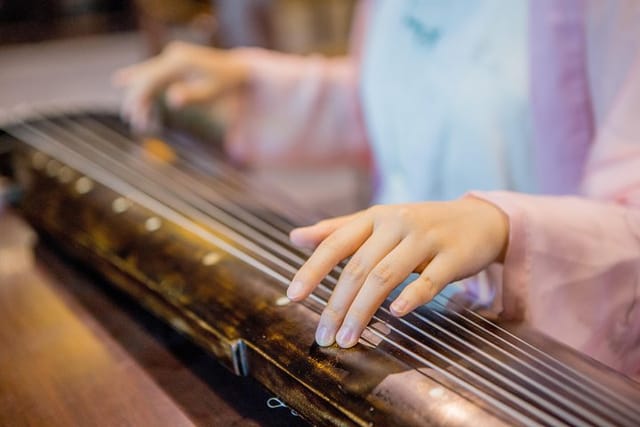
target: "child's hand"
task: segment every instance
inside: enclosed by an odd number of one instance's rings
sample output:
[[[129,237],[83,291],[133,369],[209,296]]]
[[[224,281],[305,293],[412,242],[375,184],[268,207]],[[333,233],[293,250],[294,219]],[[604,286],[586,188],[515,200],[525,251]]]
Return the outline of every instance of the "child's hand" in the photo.
[[[420,277],[407,286],[390,306],[393,315],[401,316],[429,301],[449,283],[477,273],[493,262],[503,260],[507,245],[509,232],[508,217],[498,208],[488,202],[470,196],[455,201],[376,206],[352,215],[322,221],[314,225],[293,230],[290,235],[292,242],[300,246],[315,247],[315,251],[295,276],[287,292],[290,299],[298,301],[307,297],[323,278],[342,260],[351,256],[322,314],[316,333],[316,342],[326,347],[336,341],[342,347],[350,347],[356,344],[364,328],[390,292],[412,272],[420,273]]]
[[[173,109],[193,104],[203,104],[214,101],[224,94],[242,87],[248,80],[248,68],[244,61],[232,51],[228,51],[175,42],[167,47],[160,55],[144,62],[120,70],[113,76],[113,83],[126,89],[121,113],[137,128],[143,130],[148,127],[154,99],[160,94],[165,93],[168,106]]]

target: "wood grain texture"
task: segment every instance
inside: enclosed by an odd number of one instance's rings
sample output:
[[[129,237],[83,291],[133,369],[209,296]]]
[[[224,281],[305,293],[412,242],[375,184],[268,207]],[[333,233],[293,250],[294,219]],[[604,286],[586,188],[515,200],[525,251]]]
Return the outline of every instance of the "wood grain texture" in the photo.
[[[40,272],[28,271],[3,280],[0,284],[0,311],[2,318],[0,327],[0,425],[83,425],[92,420],[104,425],[152,425],[189,426],[193,424],[176,403],[171,400],[97,324],[87,321],[87,315],[70,308],[43,279]]]
[[[352,349],[320,348],[314,343],[314,331],[323,302],[332,285],[324,282],[316,298],[296,305],[283,298],[288,275],[295,270],[296,249],[269,245],[268,233],[255,235],[261,224],[244,224],[224,216],[212,217],[219,203],[242,207],[251,199],[262,200],[258,190],[211,157],[204,163],[217,165],[212,172],[187,168],[188,176],[176,168],[138,160],[139,146],[124,129],[106,139],[87,129],[86,114],[78,117],[51,117],[17,125],[7,133],[25,143],[15,154],[15,174],[25,192],[20,209],[33,224],[79,261],[89,265],[152,312],[189,337],[237,373],[252,376],[317,425],[519,425],[593,422],[597,425],[636,425],[640,414],[636,407],[640,389],[619,375],[526,328],[515,329],[435,307],[423,307],[411,322],[395,319],[381,309],[360,344]],[[237,182],[230,187],[236,189],[221,197],[230,175]],[[264,206],[290,206],[276,198]],[[94,114],[90,120],[105,122],[104,116]],[[119,208],[124,199],[129,201],[125,210]],[[233,210],[246,217],[252,212]]]
[[[251,379],[237,377],[221,366],[202,350],[142,309],[125,295],[103,284],[95,277],[79,273],[47,248],[40,247],[37,266],[0,275],[0,425],[61,426],[85,425],[156,426],[224,425],[263,426],[303,425],[302,419],[291,416],[287,408],[268,409],[265,401],[272,397]],[[0,214],[0,235],[7,236],[9,232],[23,226],[13,215]]]

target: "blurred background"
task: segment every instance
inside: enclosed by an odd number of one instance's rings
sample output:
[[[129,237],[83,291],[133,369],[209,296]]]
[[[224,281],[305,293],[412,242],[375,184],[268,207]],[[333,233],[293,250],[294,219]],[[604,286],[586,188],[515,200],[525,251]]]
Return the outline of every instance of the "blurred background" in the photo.
[[[336,55],[345,51],[353,8],[356,0],[118,0],[0,0],[0,43],[4,45],[136,30],[141,30],[149,53],[157,53],[168,40],[179,38],[224,47],[247,46],[259,46],[294,53],[323,52]]]
[[[296,54],[321,53],[328,55],[338,55],[347,53],[351,20],[356,0],[40,0],[0,0],[0,110],[23,105],[57,104],[118,106],[120,94],[110,86],[110,77],[114,70],[157,54],[171,40],[180,40],[219,47],[258,46]],[[275,180],[275,185],[302,201],[321,208],[332,215],[354,210],[367,202],[368,190],[362,190],[363,172],[343,169],[330,171],[265,171],[265,179]]]

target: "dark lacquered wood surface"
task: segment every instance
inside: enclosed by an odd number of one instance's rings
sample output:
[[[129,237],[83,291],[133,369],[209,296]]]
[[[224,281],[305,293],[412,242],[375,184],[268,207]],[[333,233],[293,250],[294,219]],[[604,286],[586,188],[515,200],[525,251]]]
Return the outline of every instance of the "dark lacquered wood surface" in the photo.
[[[286,408],[268,408],[267,402],[272,396],[251,379],[238,377],[229,372],[201,350],[141,309],[129,298],[91,276],[78,271],[41,244],[34,265],[30,265],[28,228],[14,216],[6,213],[0,214],[0,355],[0,425],[132,425],[176,426],[189,425],[294,425],[303,423]]]

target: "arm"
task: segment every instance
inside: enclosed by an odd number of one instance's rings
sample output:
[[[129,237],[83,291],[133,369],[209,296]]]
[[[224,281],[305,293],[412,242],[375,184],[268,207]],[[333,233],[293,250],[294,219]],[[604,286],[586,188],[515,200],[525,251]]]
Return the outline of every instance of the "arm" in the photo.
[[[328,58],[317,55],[306,57],[278,53],[260,49],[243,49],[221,50],[177,43],[168,46],[161,55],[118,72],[114,78],[115,83],[126,88],[122,110],[136,128],[148,129],[154,97],[164,93],[169,108],[181,108],[191,104],[211,108],[216,104],[225,130],[226,149],[235,159],[248,164],[353,161],[365,163],[368,159],[368,147],[360,110],[358,88],[359,49],[369,2],[363,1],[357,13],[353,31],[353,47],[351,55],[341,58]]]
[[[640,291],[640,206],[613,201],[573,197],[545,197],[503,192],[487,192],[449,202],[424,202],[407,205],[377,206],[350,216],[328,220],[292,232],[291,240],[298,245],[315,248],[314,253],[297,273],[288,290],[288,296],[294,300],[304,299],[340,260],[350,257],[321,317],[315,338],[320,345],[329,345],[336,341],[342,347],[354,346],[360,334],[387,295],[412,272],[420,273],[419,277],[405,288],[390,306],[391,313],[400,316],[429,301],[448,283],[468,277],[467,286],[478,283],[476,272],[491,274],[502,271],[501,280],[491,281],[495,287],[494,310],[504,317],[525,317],[532,325],[614,367],[628,373],[635,373],[640,365],[640,312],[637,308]],[[624,190],[624,200],[637,200],[640,186]],[[636,174],[640,173],[640,155],[633,162],[637,163]]]
[[[610,365],[627,373],[636,374],[640,367],[640,260],[640,59],[639,55],[596,137],[587,165],[583,186],[585,198],[563,197],[537,197],[500,192],[475,194],[500,207],[509,217],[511,236],[503,271],[502,302],[504,315],[512,316],[520,312],[534,326]]]
[[[361,117],[358,94],[358,75],[356,59],[349,57],[332,59],[319,56],[303,57],[272,52],[256,49],[243,49],[236,52],[249,67],[249,86],[241,96],[240,106],[228,123],[227,146],[234,157],[251,164],[268,163],[333,162],[337,160],[362,161],[367,159],[368,149],[364,127]]]
[[[385,296],[412,271],[420,273],[420,277],[406,288],[389,307],[394,315],[402,315],[428,301],[450,281],[471,276],[479,271],[495,279],[494,311],[504,317],[524,317],[536,327],[624,372],[637,372],[640,362],[640,311],[636,308],[640,289],[640,180],[640,63],[638,59],[604,125],[600,129],[585,169],[583,197],[540,197],[504,192],[477,193],[444,206],[428,202],[410,205],[377,207],[348,217],[326,221],[293,232],[291,237],[296,244],[317,248],[296,276],[287,294],[294,300],[304,299],[331,267],[344,257],[351,257],[321,318],[316,337],[319,344],[327,345],[336,340],[340,346],[351,346]],[[474,275],[466,284],[481,283]]]
[[[227,145],[232,153],[250,163],[282,163],[354,161],[368,164],[370,154],[359,100],[359,68],[362,48],[372,6],[370,0],[361,0],[356,8],[351,37],[351,50],[349,56],[331,59],[317,55],[309,57],[289,55],[258,49],[239,49],[237,54],[249,64],[250,88],[242,98],[240,107],[230,121],[227,134]]]
[[[605,202],[572,197],[539,197],[510,193],[493,192],[476,195],[494,203],[509,215],[510,241],[502,274],[502,288],[497,294],[502,295],[502,315],[508,317],[523,316],[527,322],[560,340],[622,370],[631,364],[637,369],[640,359],[626,360],[633,355],[630,351],[640,337],[640,313],[635,307],[639,297],[640,257],[640,209]]]

